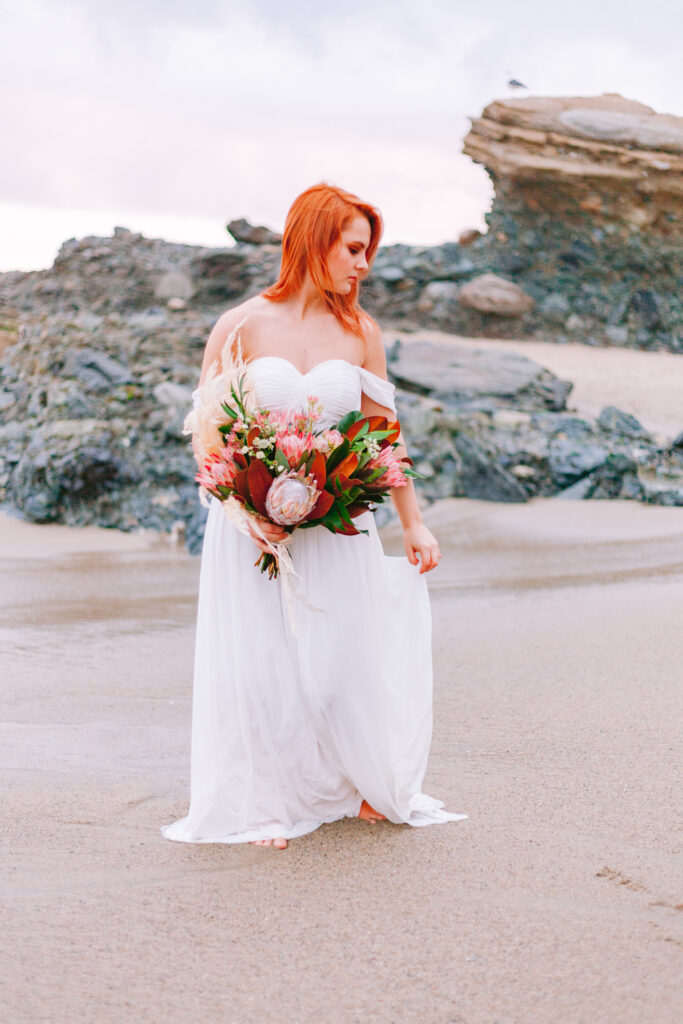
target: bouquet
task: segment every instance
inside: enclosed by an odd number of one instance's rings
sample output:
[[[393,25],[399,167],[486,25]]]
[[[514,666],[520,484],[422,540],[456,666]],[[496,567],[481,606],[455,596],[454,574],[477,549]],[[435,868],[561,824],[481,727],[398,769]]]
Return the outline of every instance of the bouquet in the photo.
[[[282,526],[289,532],[321,525],[333,532],[349,536],[369,532],[355,527],[353,518],[385,501],[391,488],[405,485],[409,476],[418,476],[407,456],[400,458],[394,450],[398,443],[399,423],[382,416],[366,416],[357,409],[348,413],[331,428],[316,429],[323,410],[315,395],[309,395],[305,411],[278,411],[254,406],[246,370],[231,376],[229,398],[220,400],[220,412],[214,407],[209,430],[199,415],[185,425],[194,434],[200,467],[196,477],[204,501],[207,493],[226,503],[239,504],[242,510]],[[278,542],[261,554],[255,563],[272,578],[278,575],[284,542]]]

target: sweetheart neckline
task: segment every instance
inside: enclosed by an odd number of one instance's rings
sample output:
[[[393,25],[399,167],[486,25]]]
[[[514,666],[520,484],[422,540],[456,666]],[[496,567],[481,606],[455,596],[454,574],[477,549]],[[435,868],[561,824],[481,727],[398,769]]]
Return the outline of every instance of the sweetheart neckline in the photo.
[[[275,360],[285,363],[289,366],[301,377],[307,377],[317,369],[322,366],[333,363],[343,363],[355,369],[363,370],[373,376],[377,376],[358,364],[354,364],[349,361],[342,358],[335,358],[323,360],[316,364],[307,371],[303,372],[289,360],[284,357],[273,355],[267,355],[253,358],[247,362],[247,368],[255,363],[266,360]]]

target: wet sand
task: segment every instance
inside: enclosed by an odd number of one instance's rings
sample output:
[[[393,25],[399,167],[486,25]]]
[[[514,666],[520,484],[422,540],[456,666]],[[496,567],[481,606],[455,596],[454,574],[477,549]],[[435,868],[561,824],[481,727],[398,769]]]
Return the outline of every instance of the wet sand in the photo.
[[[329,825],[279,851],[251,847],[189,846],[164,841],[158,828],[185,813],[188,799],[192,660],[199,561],[157,539],[11,523],[0,516],[0,537],[16,530],[0,557],[3,702],[2,785],[3,837],[2,1019],[11,1022],[99,1022],[387,1024],[673,1024],[682,1018],[683,904],[681,881],[680,788],[683,649],[683,512],[620,502],[566,502],[543,498],[523,506],[452,500],[435,505],[426,515],[443,548],[442,564],[428,576],[434,619],[435,725],[426,788],[469,819],[424,829],[346,821]],[[392,526],[382,532],[387,553],[401,553],[400,538]]]
[[[446,344],[462,344],[476,348],[503,349],[515,351],[540,364],[561,378],[573,382],[574,386],[567,401],[568,410],[596,418],[606,405],[613,405],[636,416],[648,430],[665,438],[673,438],[683,430],[683,356],[665,351],[652,352],[611,347],[595,347],[576,342],[560,344],[523,340],[504,340],[462,337],[428,329],[415,332],[387,329],[385,335],[388,342],[398,337],[407,343],[413,340],[426,340]]]

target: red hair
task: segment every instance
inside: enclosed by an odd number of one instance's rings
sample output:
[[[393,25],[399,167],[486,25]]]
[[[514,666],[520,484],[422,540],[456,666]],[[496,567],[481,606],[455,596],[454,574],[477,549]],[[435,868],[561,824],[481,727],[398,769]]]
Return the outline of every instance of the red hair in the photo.
[[[260,294],[273,302],[283,302],[300,290],[307,270],[330,310],[345,328],[362,338],[361,314],[372,321],[358,303],[358,281],[347,295],[334,292],[333,283],[327,265],[327,254],[341,238],[341,232],[357,214],[364,215],[370,224],[371,236],[366,255],[368,269],[361,277],[369,273],[383,230],[383,219],[378,209],[336,186],[322,182],[309,188],[296,198],[288,211],[283,232],[281,264],[278,280]]]

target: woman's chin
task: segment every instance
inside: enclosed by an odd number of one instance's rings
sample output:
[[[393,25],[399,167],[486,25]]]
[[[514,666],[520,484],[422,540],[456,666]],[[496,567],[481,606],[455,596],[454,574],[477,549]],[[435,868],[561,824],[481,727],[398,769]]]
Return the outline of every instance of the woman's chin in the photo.
[[[341,282],[333,288],[333,294],[349,295],[354,289],[356,282],[352,282],[347,280],[348,281]]]

